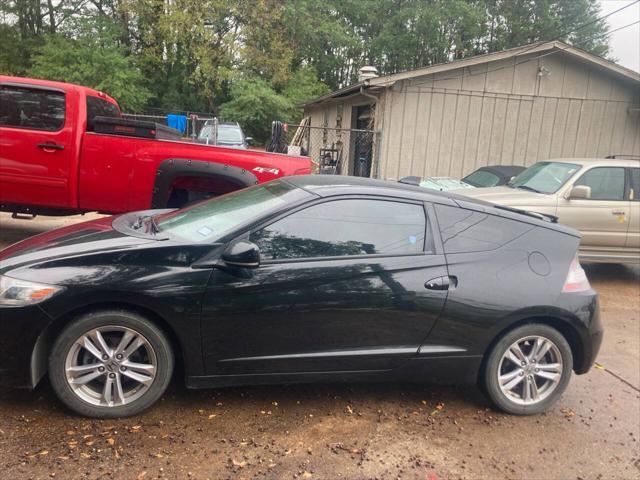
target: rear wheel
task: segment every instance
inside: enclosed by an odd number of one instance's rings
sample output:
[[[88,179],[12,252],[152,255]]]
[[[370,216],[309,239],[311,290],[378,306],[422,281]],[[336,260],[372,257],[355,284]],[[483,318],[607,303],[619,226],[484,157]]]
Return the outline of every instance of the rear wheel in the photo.
[[[528,324],[507,332],[497,343],[488,355],[483,381],[486,393],[496,406],[508,413],[523,415],[535,414],[546,410],[558,400],[568,384],[573,366],[572,352],[568,343],[562,334],[553,328],[542,324]]]
[[[71,409],[85,416],[104,418],[124,417],[136,414],[151,406],[165,392],[171,377],[174,362],[170,344],[162,331],[147,319],[135,313],[122,310],[108,310],[85,314],[65,328],[55,342],[49,358],[49,373],[52,386],[61,401]]]

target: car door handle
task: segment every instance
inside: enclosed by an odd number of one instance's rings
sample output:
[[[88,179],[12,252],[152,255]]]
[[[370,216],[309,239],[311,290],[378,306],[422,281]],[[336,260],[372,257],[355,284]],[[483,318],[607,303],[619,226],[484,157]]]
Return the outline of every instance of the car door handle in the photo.
[[[619,215],[624,215],[627,213],[623,210],[613,210],[612,213],[612,215],[621,216]]]
[[[450,282],[449,281],[449,277],[438,277],[427,281],[424,285],[426,289],[433,290],[448,290]]]
[[[51,150],[64,150],[64,145],[60,145],[52,142],[47,142],[45,143],[41,143],[37,144],[37,147],[44,150],[44,151]]]

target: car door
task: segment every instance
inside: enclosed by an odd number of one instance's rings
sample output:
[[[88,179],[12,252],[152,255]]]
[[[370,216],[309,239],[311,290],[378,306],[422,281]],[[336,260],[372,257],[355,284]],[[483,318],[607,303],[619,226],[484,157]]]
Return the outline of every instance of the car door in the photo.
[[[443,307],[448,292],[436,280],[448,275],[444,255],[436,253],[424,204],[377,198],[341,198],[321,201],[293,212],[251,232],[249,239],[261,248],[261,265],[246,278],[217,269],[213,271],[203,302],[202,327],[205,368],[208,374],[237,374],[382,370],[398,366],[415,354],[436,321]]]
[[[557,213],[559,221],[579,230],[582,234],[581,249],[606,249],[610,248],[619,249],[625,247],[630,218],[630,203],[629,198],[626,194],[626,171],[625,167],[607,166],[598,166],[585,171],[573,184],[573,186],[585,185],[591,188],[591,196],[587,199],[571,199],[559,198]]]
[[[630,211],[629,222],[626,246],[637,251],[640,247],[640,168],[634,168],[636,167],[628,169],[630,180],[630,189],[629,193],[630,205]]]
[[[71,112],[67,112],[65,92],[59,89],[3,82],[0,86],[0,190],[3,203],[26,205],[32,204],[59,207],[71,206],[74,192],[70,192],[68,182],[71,162],[73,158],[73,128],[71,118]]]

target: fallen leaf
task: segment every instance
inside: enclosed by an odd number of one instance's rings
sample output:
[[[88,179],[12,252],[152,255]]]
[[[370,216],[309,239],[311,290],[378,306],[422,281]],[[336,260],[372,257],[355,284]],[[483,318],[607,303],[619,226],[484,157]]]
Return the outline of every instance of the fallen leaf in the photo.
[[[347,413],[352,414],[353,414],[353,410],[351,406],[349,405],[347,405],[346,409]]]
[[[113,438],[107,438],[107,443],[112,446],[114,445],[115,441]]]
[[[247,462],[243,460],[244,461],[237,461],[234,459],[232,459],[232,464],[237,467],[242,468],[247,465]]]
[[[208,417],[208,419],[212,419],[216,417],[218,415],[216,414],[210,414]]]

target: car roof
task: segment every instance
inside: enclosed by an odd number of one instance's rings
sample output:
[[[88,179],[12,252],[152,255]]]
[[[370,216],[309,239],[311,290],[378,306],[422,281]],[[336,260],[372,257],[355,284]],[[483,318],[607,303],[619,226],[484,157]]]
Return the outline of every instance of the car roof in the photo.
[[[31,87],[41,87],[61,90],[66,91],[74,90],[83,92],[87,95],[96,96],[108,100],[112,103],[117,104],[117,102],[111,97],[105,93],[85,86],[71,83],[46,80],[31,78],[0,75],[0,83],[7,85]]]
[[[392,197],[441,204],[470,209],[548,228],[579,237],[579,233],[575,230],[560,224],[543,219],[540,214],[521,211],[497,205],[493,203],[445,191],[441,191],[397,182],[350,176],[334,175],[298,175],[285,177],[281,179],[292,185],[305,190],[320,197],[328,197],[342,195],[370,195]],[[543,216],[550,219],[556,217],[548,216]]]
[[[585,166],[609,166],[632,167],[636,167],[640,166],[640,160],[620,158],[594,158],[565,158],[541,160],[539,162],[549,162],[564,163],[577,164]]]

